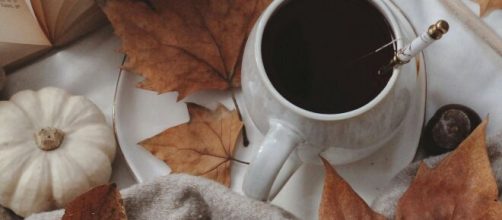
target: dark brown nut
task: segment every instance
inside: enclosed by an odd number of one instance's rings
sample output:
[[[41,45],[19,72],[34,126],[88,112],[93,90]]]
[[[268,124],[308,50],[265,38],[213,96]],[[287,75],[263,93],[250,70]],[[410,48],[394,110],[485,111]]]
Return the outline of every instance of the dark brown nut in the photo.
[[[479,115],[471,109],[465,106],[457,104],[450,104],[444,106],[437,110],[437,111],[427,124],[424,133],[424,146],[428,154],[435,155],[444,153],[455,149],[481,122]]]

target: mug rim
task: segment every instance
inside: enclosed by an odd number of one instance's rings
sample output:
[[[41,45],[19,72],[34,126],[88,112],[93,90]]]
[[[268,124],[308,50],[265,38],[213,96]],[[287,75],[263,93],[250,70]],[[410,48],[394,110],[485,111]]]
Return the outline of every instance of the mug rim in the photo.
[[[268,6],[259,19],[257,24],[256,31],[254,52],[260,78],[266,87],[276,99],[280,103],[298,114],[308,118],[324,121],[340,120],[352,118],[362,114],[372,109],[387,96],[394,86],[400,73],[401,68],[394,68],[392,74],[384,88],[371,101],[360,107],[347,112],[330,114],[313,112],[299,107],[282,96],[273,86],[266,73],[262,57],[262,40],[264,31],[270,18],[283,3],[290,1],[291,0],[275,0]],[[370,0],[369,2],[375,6],[382,14],[388,22],[391,30],[396,40],[397,48],[402,48],[404,43],[397,21],[393,16],[389,8],[381,1],[376,1]]]

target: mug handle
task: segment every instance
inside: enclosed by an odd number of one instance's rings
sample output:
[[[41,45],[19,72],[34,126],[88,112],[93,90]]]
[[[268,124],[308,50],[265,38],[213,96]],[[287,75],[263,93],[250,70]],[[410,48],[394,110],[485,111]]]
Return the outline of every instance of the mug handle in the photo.
[[[271,119],[269,129],[265,136],[254,159],[250,164],[245,175],[243,185],[243,191],[248,197],[259,200],[267,200],[269,196],[270,190],[276,178],[278,173],[288,157],[298,144],[299,142],[303,140],[298,132],[278,120]],[[293,170],[287,172],[293,172]]]

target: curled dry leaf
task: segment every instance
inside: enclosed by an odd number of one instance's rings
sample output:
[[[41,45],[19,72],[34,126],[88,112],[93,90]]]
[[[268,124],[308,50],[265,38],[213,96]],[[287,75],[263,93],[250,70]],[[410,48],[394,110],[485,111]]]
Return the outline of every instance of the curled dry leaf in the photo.
[[[257,18],[272,0],[149,0],[150,6],[141,1],[127,0],[108,0],[103,9],[113,26],[116,33],[122,40],[122,49],[129,57],[124,65],[126,69],[136,72],[146,78],[137,86],[141,88],[156,91],[160,93],[178,90],[180,99],[196,91],[209,89],[224,90],[240,86],[240,69],[242,52],[248,35]]]
[[[98,186],[79,196],[69,203],[67,204],[62,220],[127,220],[120,193],[114,183],[110,185],[104,185]]]
[[[502,0],[477,0],[480,6],[480,16],[484,16],[488,14],[491,11],[497,9],[502,9]]]
[[[498,190],[495,178],[492,172],[486,149],[485,134],[487,120],[484,120],[462,144],[434,168],[430,168],[422,163],[414,180],[408,189],[404,194],[399,201],[396,213],[396,219],[498,219],[502,219],[502,205],[498,200]]]
[[[488,121],[484,120],[460,145],[456,150],[446,157],[434,168],[429,168],[423,162],[420,166],[416,176],[412,183],[398,202],[395,219],[421,220],[426,219],[450,219],[454,220],[475,219],[492,220],[501,219],[502,213],[502,204],[498,200],[498,190],[495,178],[492,172],[488,157],[485,139],[486,128]],[[320,219],[384,219],[384,217],[372,211],[364,202],[336,172],[327,161],[323,159],[326,171],[323,193],[319,213]]]
[[[198,176],[203,176],[221,183],[230,187],[230,171],[233,154],[240,131],[243,125],[238,116],[236,111],[228,111],[225,107],[221,105],[215,110],[211,111],[201,106],[189,103],[188,110],[190,117],[190,121],[164,131],[139,143],[141,145],[158,158],[164,161],[169,165],[173,172],[180,173],[186,173]]]
[[[373,211],[354,191],[350,186],[336,171],[327,160],[321,157],[325,168],[325,173],[324,186],[321,201],[319,212],[319,220],[340,220],[342,219],[347,220],[384,220],[385,217]]]

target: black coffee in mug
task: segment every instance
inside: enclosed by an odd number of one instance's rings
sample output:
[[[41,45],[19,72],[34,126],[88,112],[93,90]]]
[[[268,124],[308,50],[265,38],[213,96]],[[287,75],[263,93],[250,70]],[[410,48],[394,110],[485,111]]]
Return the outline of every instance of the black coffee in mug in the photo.
[[[330,114],[347,112],[359,108],[375,98],[386,85],[392,74],[378,74],[379,68],[388,63],[394,55],[394,48],[390,46],[372,55],[362,58],[365,55],[392,41],[393,35],[390,26],[380,11],[367,0],[290,0],[273,14],[265,28],[262,41],[262,58],[267,75],[278,92],[285,98],[298,107],[314,112]]]

